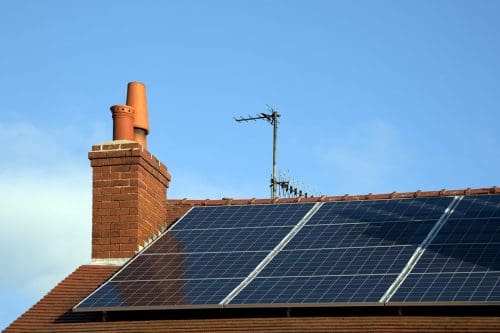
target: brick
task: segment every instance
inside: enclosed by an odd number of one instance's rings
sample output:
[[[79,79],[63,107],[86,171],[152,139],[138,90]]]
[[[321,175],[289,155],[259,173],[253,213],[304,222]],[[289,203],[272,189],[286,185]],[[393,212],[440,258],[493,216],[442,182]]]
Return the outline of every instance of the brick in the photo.
[[[108,244],[104,245],[95,245],[93,246],[93,250],[98,251],[118,251],[119,249],[119,244]]]
[[[131,201],[120,201],[119,203],[119,207],[122,208],[133,208],[137,207],[138,204],[137,201],[129,200]]]
[[[136,236],[137,234],[137,230],[129,229],[122,229],[120,230],[119,231],[119,236]]]
[[[116,150],[112,151],[108,151],[107,154],[107,158],[119,158],[131,156],[130,152],[126,150]]]
[[[111,181],[107,179],[97,179],[93,181],[93,184],[94,188],[99,187],[107,187],[111,186]]]
[[[130,170],[130,165],[117,165],[115,166],[111,166],[110,169],[111,172],[129,172]]]
[[[112,200],[119,201],[125,201],[138,200],[138,198],[137,194],[133,193],[128,193],[130,194],[117,194],[113,195]]]
[[[111,222],[109,223],[115,222],[119,222],[119,216],[102,216],[101,219],[102,222]]]
[[[118,222],[111,224],[111,226],[110,227],[112,231],[115,230],[119,231],[120,230],[128,229],[129,228],[129,224],[126,222]],[[117,218],[119,218],[118,216]]]
[[[121,192],[120,188],[115,188],[109,187],[111,188],[104,188],[100,189],[100,194],[119,194]]]
[[[94,209],[94,214],[102,216],[106,216],[110,215],[110,210],[108,209],[96,208],[98,209]]]
[[[123,216],[119,216],[119,221],[122,222],[137,222],[139,219],[140,218],[136,215],[121,215]]]
[[[110,239],[110,243],[113,244],[129,244],[129,237],[123,237],[117,236],[119,237],[114,237]],[[131,246],[136,246],[136,244],[131,244]],[[131,249],[126,249],[129,250]]]
[[[122,251],[136,251],[137,249],[137,244],[119,244],[119,250]]]
[[[93,238],[92,240],[92,244],[95,245],[106,245],[111,243],[111,239],[109,237],[103,238],[98,237],[100,238]]]
[[[120,206],[120,202],[116,201],[102,201],[100,205],[101,208],[109,208],[107,209],[115,208],[119,208]]]

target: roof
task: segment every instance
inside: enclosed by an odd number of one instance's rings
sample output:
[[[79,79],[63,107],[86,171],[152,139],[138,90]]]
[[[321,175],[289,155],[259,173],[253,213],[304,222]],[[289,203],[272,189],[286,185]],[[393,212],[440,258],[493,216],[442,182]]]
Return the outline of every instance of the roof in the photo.
[[[484,332],[500,331],[500,306],[484,307],[477,306],[463,307],[380,307],[376,309],[369,307],[310,309],[251,309],[232,311],[227,309],[178,311],[152,311],[127,312],[119,314],[109,313],[101,313],[73,312],[71,308],[107,280],[118,270],[119,266],[91,265],[82,265],[62,281],[41,300],[6,328],[6,332],[36,331],[41,332],[84,332],[138,332],[167,331],[171,332],[220,331],[302,332],[307,331],[352,331],[391,332],[396,330],[432,332],[446,330]],[[500,193],[500,189],[496,187],[482,189],[448,190],[423,192],[395,193],[376,195],[341,196],[329,197],[284,199],[204,200],[167,200],[167,226],[185,213],[191,206],[208,205],[263,204],[293,202],[315,202],[349,200],[365,200],[462,195],[474,195]]]
[[[187,318],[185,314],[177,317],[176,313],[162,314],[149,318],[131,317],[107,318],[99,313],[75,313],[70,310],[76,303],[101,284],[117,270],[116,266],[83,265],[61,282],[41,300],[9,326],[5,332],[23,332],[27,331],[48,332],[151,332],[165,331],[172,332],[222,331],[289,332],[313,331],[318,332],[345,331],[358,332],[362,331],[379,332],[392,332],[396,330],[433,332],[446,330],[484,332],[500,331],[500,317],[496,308],[496,316],[483,310],[481,314],[462,316],[454,314],[424,314],[400,315],[396,312],[382,314],[363,310],[361,314],[347,313],[342,315],[328,314],[289,316],[284,315],[268,316],[214,316]]]

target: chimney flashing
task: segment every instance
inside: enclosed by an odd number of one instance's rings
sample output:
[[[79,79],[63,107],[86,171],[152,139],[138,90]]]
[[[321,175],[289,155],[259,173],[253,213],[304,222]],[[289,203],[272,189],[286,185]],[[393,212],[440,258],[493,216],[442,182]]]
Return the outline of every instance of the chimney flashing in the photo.
[[[131,258],[103,258],[105,259],[97,258],[92,258],[88,265],[94,265],[99,266],[97,265],[104,266],[122,266]]]

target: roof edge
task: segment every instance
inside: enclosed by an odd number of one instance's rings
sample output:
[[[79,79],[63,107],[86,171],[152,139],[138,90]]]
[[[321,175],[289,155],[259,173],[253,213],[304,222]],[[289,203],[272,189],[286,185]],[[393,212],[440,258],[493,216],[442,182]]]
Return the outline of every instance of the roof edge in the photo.
[[[339,201],[362,200],[374,200],[406,198],[427,197],[466,195],[500,194],[500,188],[495,186],[484,188],[470,188],[454,190],[440,189],[442,190],[424,191],[418,190],[414,192],[396,192],[381,194],[374,194],[370,193],[361,195],[349,195],[349,194],[333,196],[326,196],[303,198],[305,197],[293,198],[259,199],[255,198],[245,199],[234,199],[230,198],[216,199],[167,199],[166,202],[171,205],[194,205],[198,206],[211,205],[231,205],[254,204],[290,203],[307,202],[324,202]]]

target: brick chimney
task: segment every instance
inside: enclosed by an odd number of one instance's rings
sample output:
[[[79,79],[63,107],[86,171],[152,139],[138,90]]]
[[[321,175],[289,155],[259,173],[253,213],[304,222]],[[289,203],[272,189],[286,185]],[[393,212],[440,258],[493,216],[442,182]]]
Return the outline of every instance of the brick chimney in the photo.
[[[110,108],[113,114],[113,141],[94,145],[88,155],[93,171],[92,239],[92,260],[113,259],[123,259],[132,257],[141,247],[165,228],[166,214],[165,208],[166,193],[171,177],[165,165],[146,150],[146,136],[150,132],[142,124],[139,132],[134,118],[138,110],[141,115],[140,122],[147,124],[147,113],[145,89],[144,84],[135,82],[128,85],[130,90],[131,85],[136,89],[139,85],[142,100],[134,99],[135,106],[127,105],[116,105]],[[139,105],[143,110],[135,109]]]

